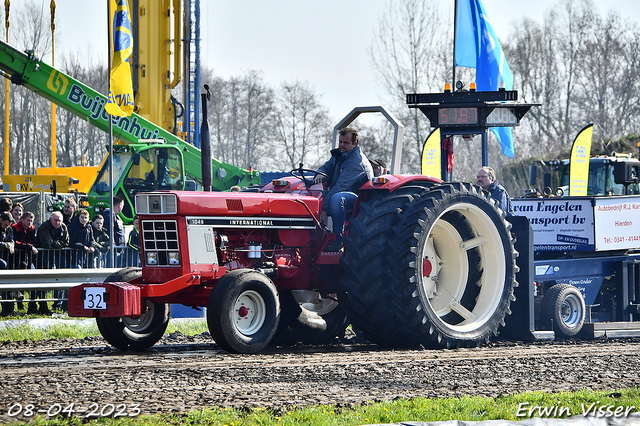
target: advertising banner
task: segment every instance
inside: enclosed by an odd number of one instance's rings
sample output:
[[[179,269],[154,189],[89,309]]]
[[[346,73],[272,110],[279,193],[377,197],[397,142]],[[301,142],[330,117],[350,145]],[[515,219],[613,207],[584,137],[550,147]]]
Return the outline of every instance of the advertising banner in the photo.
[[[429,136],[424,143],[422,154],[421,169],[421,174],[438,178],[441,178],[441,136],[440,129],[436,128]]]
[[[594,216],[591,199],[570,198],[572,199],[550,198],[546,199],[540,198],[532,199],[512,199],[514,215],[527,216],[534,232],[534,250],[539,251],[595,251]]]
[[[602,198],[595,198],[595,218],[596,250],[614,250],[634,248],[640,247],[640,197],[635,196],[625,197],[620,197]]]

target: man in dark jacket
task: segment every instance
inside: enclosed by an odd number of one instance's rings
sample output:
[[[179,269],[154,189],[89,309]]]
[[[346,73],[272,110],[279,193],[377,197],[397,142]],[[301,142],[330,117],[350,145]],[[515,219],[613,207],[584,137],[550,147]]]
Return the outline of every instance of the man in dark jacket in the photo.
[[[480,169],[477,174],[477,185],[482,187],[482,188],[490,193],[492,198],[498,202],[498,207],[507,213],[507,215],[513,215],[513,211],[511,201],[507,192],[503,186],[499,184],[496,178],[495,171],[490,167],[485,166]]]
[[[106,209],[103,213],[104,221],[103,225],[106,232],[111,235],[111,223],[112,211],[114,218],[113,237],[114,245],[119,246],[125,246],[126,242],[123,222],[119,215],[124,207],[124,200],[119,196],[114,196],[112,202],[112,206],[110,209]]]
[[[14,245],[13,229],[11,226],[13,222],[13,217],[9,211],[5,211],[0,214],[0,269],[6,270],[8,265],[12,265],[15,243]],[[15,310],[14,301],[10,302],[3,302],[0,315],[5,316],[13,314]],[[14,294],[7,292],[2,292],[2,299],[12,299],[21,293],[14,292]]]
[[[325,250],[330,251],[339,251],[342,246],[344,224],[348,213],[352,210],[357,198],[357,190],[373,176],[373,172],[370,162],[361,151],[358,145],[358,131],[353,128],[344,128],[339,131],[339,147],[331,151],[331,157],[319,170],[328,176],[328,189],[320,217],[321,223],[326,223],[327,215],[331,215],[333,223],[333,231],[336,236],[336,241],[331,243]],[[324,180],[323,176],[317,175],[314,180],[318,183]]]
[[[76,201],[72,198],[66,198],[64,204],[62,211],[64,224],[69,228],[75,216],[76,206]]]
[[[86,267],[93,263],[93,255],[95,251],[95,245],[93,233],[93,228],[89,221],[89,212],[85,209],[81,209],[75,216],[69,229],[70,247],[76,249],[74,254],[76,258],[71,266]]]
[[[41,254],[42,264],[43,268],[65,268],[68,263],[64,255],[68,254],[60,250],[69,246],[69,235],[67,227],[63,222],[63,216],[61,212],[55,211],[51,215],[49,220],[42,223],[37,230],[37,246],[44,249]],[[53,304],[54,309],[58,309],[63,308],[63,302],[59,300]],[[54,291],[54,298],[59,299],[64,296],[62,291]]]
[[[113,245],[121,248],[114,249],[114,259],[116,267],[122,266],[122,247],[126,245],[125,232],[123,222],[119,215],[124,207],[124,199],[119,196],[114,196],[112,202],[111,208],[107,209],[103,212],[104,222],[104,228],[107,233],[113,240]],[[107,267],[111,267],[111,257],[109,253],[107,255]],[[113,230],[112,227],[112,213],[113,215]]]

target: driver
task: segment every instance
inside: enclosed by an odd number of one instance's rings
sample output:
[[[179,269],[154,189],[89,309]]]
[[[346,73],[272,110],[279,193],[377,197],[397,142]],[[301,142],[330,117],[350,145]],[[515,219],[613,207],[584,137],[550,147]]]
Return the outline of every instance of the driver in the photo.
[[[365,182],[373,177],[373,172],[370,162],[361,151],[358,145],[358,133],[356,129],[350,127],[339,130],[339,148],[331,150],[331,158],[318,170],[328,175],[328,190],[320,217],[320,222],[326,223],[328,214],[332,216],[333,228],[336,238],[324,251],[339,251],[342,247],[344,224],[348,213],[352,210],[357,198],[356,192]],[[319,174],[314,177],[314,182],[319,183],[326,179]]]

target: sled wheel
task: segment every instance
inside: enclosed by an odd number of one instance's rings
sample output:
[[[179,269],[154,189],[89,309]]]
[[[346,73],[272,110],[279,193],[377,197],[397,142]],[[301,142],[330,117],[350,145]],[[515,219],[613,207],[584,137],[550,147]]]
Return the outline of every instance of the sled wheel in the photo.
[[[543,298],[541,314],[544,322],[549,325],[553,322],[553,329],[556,333],[557,337],[564,339],[574,337],[582,330],[584,324],[586,312],[585,302],[579,290],[575,287],[569,284],[555,284],[546,293]]]

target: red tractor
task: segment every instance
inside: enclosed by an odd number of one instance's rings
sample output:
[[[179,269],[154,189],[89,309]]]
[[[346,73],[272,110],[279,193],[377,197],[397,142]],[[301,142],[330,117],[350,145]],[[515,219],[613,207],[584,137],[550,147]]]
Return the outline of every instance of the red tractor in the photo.
[[[140,218],[143,268],[122,270],[102,284],[84,284],[69,290],[69,316],[95,317],[103,338],[120,350],[144,350],[155,344],[165,332],[169,319],[169,303],[207,308],[207,320],[212,337],[220,347],[230,352],[249,353],[260,351],[276,339],[292,337],[310,343],[330,342],[351,322],[363,329],[368,340],[387,346],[462,347],[486,343],[504,324],[514,294],[517,252],[505,215],[481,188],[467,183],[447,183],[422,175],[407,176],[391,174],[378,177],[362,186],[347,227],[344,252],[323,251],[334,238],[318,220],[324,200],[322,184],[314,184],[308,175],[320,172],[296,169],[289,178],[277,179],[257,192],[184,192],[164,191],[136,195],[136,211]],[[401,145],[396,142],[392,170],[398,170]]]

